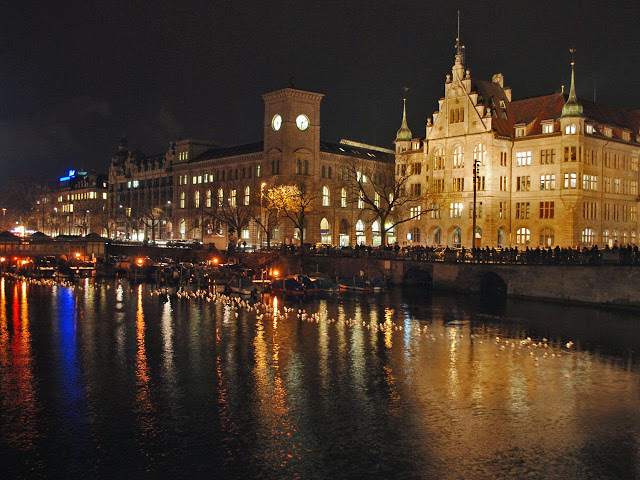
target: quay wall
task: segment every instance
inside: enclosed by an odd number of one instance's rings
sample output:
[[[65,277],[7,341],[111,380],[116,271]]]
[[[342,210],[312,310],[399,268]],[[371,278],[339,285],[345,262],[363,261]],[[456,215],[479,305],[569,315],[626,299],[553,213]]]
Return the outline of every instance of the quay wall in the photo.
[[[640,266],[604,265],[511,265],[491,263],[464,263],[415,261],[404,259],[345,258],[314,256],[302,260],[295,256],[284,256],[277,260],[284,272],[290,273],[305,272],[321,272],[333,278],[355,276],[361,274],[383,278],[389,283],[403,285],[423,285],[427,288],[455,291],[469,294],[481,292],[484,284],[501,284],[508,296],[556,301],[598,304],[640,309]]]

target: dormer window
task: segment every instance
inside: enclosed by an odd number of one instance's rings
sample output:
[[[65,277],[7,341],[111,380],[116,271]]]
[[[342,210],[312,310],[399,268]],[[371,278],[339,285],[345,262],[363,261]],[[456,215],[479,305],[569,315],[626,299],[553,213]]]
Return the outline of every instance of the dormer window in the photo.
[[[506,107],[505,101],[504,100],[500,100],[500,107],[503,109],[507,108]]]
[[[587,134],[594,134],[595,132],[595,128],[593,125],[589,124],[588,123],[585,127],[585,130]]]
[[[604,127],[603,130],[603,134],[607,137],[612,137],[612,129],[609,127]]]
[[[553,123],[549,122],[550,123],[546,123],[542,124],[542,133],[544,134],[548,134],[553,133],[554,130],[553,126],[554,127]]]
[[[622,140],[626,141],[630,141],[630,132],[626,131],[622,131]]]
[[[577,128],[576,124],[569,124],[565,126],[565,134],[569,135],[570,134],[576,134],[577,132]]]
[[[526,132],[526,130],[525,126],[516,126],[515,131],[515,136],[518,137],[524,137]]]

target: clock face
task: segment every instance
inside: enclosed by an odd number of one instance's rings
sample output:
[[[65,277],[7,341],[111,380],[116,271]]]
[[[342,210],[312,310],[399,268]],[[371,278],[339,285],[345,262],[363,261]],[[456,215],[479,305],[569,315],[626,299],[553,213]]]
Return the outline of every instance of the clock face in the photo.
[[[277,114],[273,117],[272,122],[272,128],[276,131],[278,131],[280,128],[282,123],[282,119],[281,115]]]
[[[296,119],[296,124],[298,128],[302,131],[306,130],[308,128],[309,124],[309,120],[307,116],[303,114],[300,114]]]

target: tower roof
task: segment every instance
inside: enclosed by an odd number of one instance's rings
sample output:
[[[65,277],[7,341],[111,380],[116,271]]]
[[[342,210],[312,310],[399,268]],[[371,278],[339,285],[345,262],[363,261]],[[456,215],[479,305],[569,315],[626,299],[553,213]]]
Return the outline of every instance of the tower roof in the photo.
[[[574,67],[575,63],[573,60],[571,63],[571,82],[570,93],[566,103],[563,107],[561,117],[583,117],[583,109],[582,105],[578,102],[575,91],[574,76]],[[572,51],[573,54],[573,48]]]
[[[406,117],[406,97],[403,101],[403,116],[402,123],[400,128],[397,132],[397,136],[396,137],[395,142],[402,141],[409,141],[413,138],[410,130],[408,127]]]

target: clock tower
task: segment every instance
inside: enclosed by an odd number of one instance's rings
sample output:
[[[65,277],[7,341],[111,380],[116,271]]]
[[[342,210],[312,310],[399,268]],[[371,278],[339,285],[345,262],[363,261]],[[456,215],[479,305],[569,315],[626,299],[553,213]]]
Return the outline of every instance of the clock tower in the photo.
[[[323,95],[316,93],[288,88],[262,95],[265,105],[264,128],[264,157],[267,164],[265,170],[265,174],[282,175],[316,175],[318,168],[320,145],[320,105]]]

